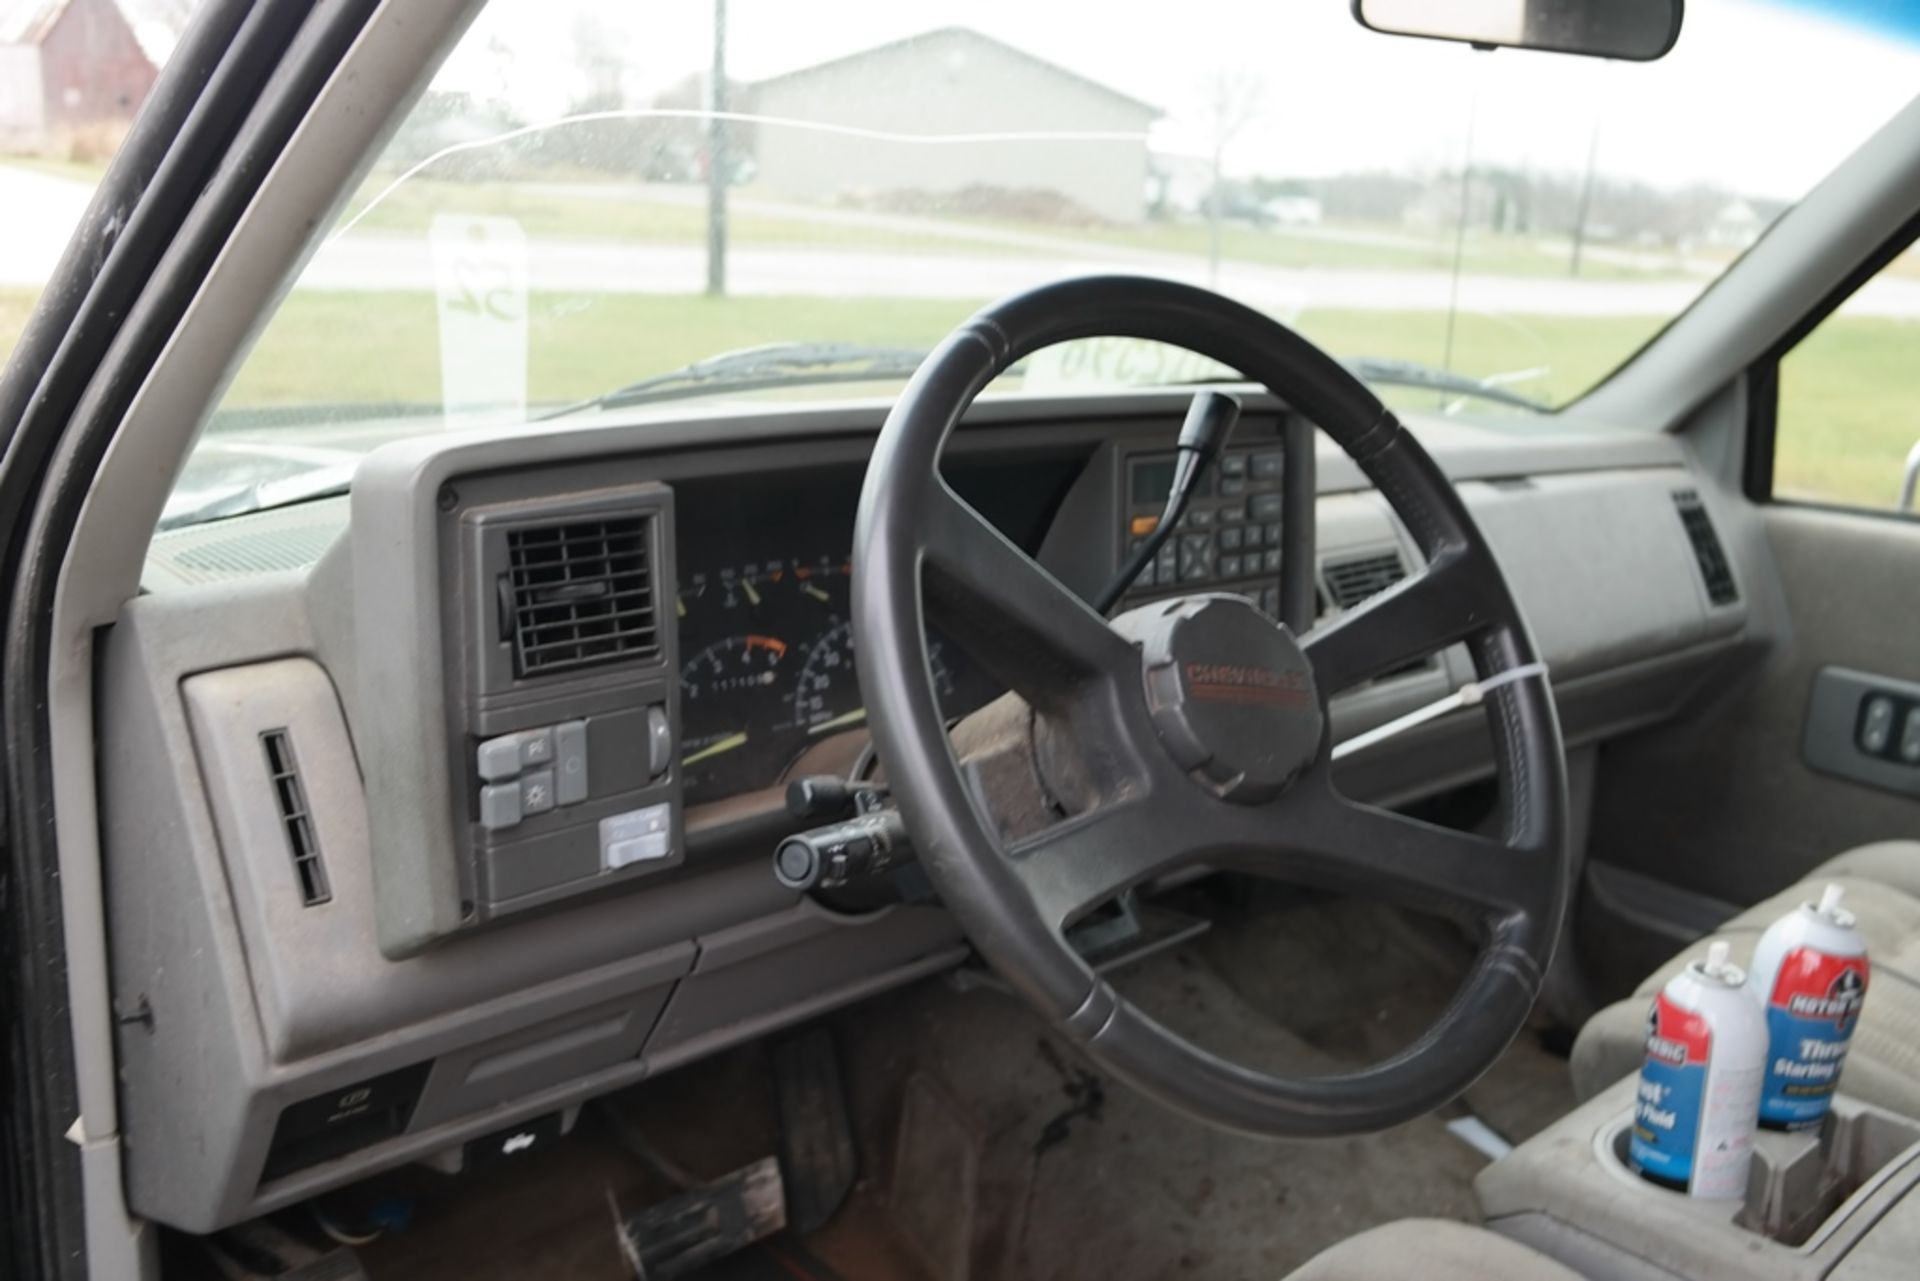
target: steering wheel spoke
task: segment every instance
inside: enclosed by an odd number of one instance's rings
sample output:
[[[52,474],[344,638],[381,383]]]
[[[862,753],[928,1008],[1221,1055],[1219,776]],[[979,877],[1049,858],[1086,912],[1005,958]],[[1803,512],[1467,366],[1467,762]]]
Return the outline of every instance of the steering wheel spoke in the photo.
[[[1135,649],[1099,615],[943,484],[931,488],[932,500],[925,515],[925,595],[929,616],[993,676],[1037,706],[1054,709],[1092,683],[1133,675],[1137,670]]]
[[[1062,931],[1092,909],[1141,884],[1208,857],[1217,827],[1206,820],[1218,805],[1183,778],[1169,776],[1143,786],[1134,795],[1065,820],[1012,845],[1006,855],[1047,925]]]
[[[1459,918],[1496,919],[1539,910],[1548,851],[1436,825],[1340,796],[1320,769],[1277,805],[1273,843],[1253,860],[1263,871]]]
[[[1422,659],[1493,624],[1498,619],[1482,591],[1483,575],[1465,548],[1444,551],[1425,568],[1324,627],[1309,633],[1302,641],[1323,694],[1330,696],[1386,672]]]

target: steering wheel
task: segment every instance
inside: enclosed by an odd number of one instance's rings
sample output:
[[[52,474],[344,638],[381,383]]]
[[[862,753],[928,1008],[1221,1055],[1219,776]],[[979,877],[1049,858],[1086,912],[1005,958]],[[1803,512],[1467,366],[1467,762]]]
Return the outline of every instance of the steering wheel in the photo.
[[[1108,1071],[1161,1103],[1223,1129],[1265,1136],[1336,1135],[1388,1127],[1448,1102],[1490,1066],[1523,1025],[1549,962],[1568,898],[1565,765],[1557,714],[1543,679],[1515,679],[1485,694],[1504,820],[1499,839],[1439,827],[1347,800],[1332,784],[1329,696],[1456,642],[1466,642],[1482,679],[1535,661],[1530,634],[1497,562],[1450,481],[1384,405],[1337,362],[1277,321],[1209,291],[1155,278],[1097,277],[1044,286],[993,306],[962,325],[925,359],[886,420],[867,469],[856,528],[852,596],[858,672],[872,734],[924,870],[981,954],[1017,993]],[[1141,606],[1109,623],[996,530],[947,486],[938,468],[947,437],[981,390],[1016,361],[1050,344],[1106,334],[1156,340],[1196,351],[1261,382],[1337,441],[1390,503],[1426,557],[1424,569],[1302,640],[1239,597],[1209,593]],[[1346,1074],[1305,1078],[1275,1075],[1223,1060],[1156,1022],[1089,969],[1065,938],[1071,923],[1128,888],[1189,864],[1250,871],[1442,912],[1474,928],[1481,948],[1458,994],[1426,1034],[1395,1056]],[[937,699],[924,630],[930,619],[1012,692],[948,734]]]

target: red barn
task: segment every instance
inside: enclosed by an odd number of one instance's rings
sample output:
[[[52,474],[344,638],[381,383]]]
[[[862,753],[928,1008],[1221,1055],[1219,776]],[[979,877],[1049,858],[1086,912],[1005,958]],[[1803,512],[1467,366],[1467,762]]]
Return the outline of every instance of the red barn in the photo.
[[[35,150],[104,127],[124,126],[138,112],[157,76],[154,25],[139,29],[118,0],[33,0],[25,4],[0,0],[0,147]]]

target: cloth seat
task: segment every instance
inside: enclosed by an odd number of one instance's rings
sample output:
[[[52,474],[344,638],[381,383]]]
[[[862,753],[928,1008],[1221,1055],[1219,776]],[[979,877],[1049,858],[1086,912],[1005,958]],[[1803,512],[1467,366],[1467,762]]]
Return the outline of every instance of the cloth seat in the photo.
[[[1410,1277],[1425,1281],[1581,1281],[1577,1274],[1539,1252],[1483,1228],[1447,1220],[1410,1218],[1371,1229],[1325,1250],[1288,1275],[1285,1281],[1399,1281]]]
[[[1836,882],[1846,889],[1845,907],[1854,914],[1869,951],[1871,975],[1868,993],[1843,1071],[1842,1092],[1907,1116],[1920,1117],[1920,841],[1888,841],[1860,847],[1828,861],[1799,883],[1745,911],[1656,971],[1629,998],[1597,1012],[1580,1031],[1570,1064],[1576,1093],[1582,1102],[1641,1066],[1648,1006],[1661,987],[1714,938],[1729,941],[1733,959],[1746,967],[1762,932],[1797,903],[1817,900],[1825,883]]]

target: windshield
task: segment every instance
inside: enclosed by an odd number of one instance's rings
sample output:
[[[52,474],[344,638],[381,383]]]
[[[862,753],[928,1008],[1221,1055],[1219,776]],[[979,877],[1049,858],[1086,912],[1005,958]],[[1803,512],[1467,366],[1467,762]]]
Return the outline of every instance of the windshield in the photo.
[[[919,354],[985,301],[1061,276],[1124,270],[1205,283],[1293,324],[1406,407],[1536,417],[1577,397],[1655,335],[1920,84],[1920,50],[1889,35],[1783,2],[1694,0],[1676,51],[1658,63],[1630,64],[1385,37],[1359,28],[1343,4],[1189,0],[1176,8],[1052,6],[1009,0],[644,5],[580,0],[497,0],[481,13],[373,165],[231,383],[168,510],[176,524],[339,489],[361,451],[395,435],[536,419],[674,396],[813,397],[897,388]],[[1016,373],[1026,389],[1184,381],[1219,375],[1203,362],[1111,341],[1037,355]]]

